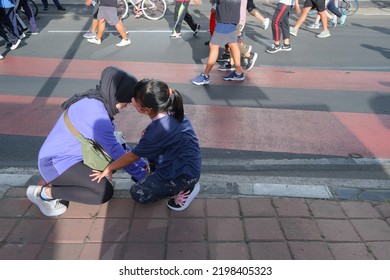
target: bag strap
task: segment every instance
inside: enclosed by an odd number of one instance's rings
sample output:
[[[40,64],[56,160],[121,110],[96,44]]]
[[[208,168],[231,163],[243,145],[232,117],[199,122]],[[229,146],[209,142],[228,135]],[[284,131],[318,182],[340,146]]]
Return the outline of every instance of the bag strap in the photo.
[[[68,110],[65,110],[64,115],[64,120],[67,127],[74,136],[81,142],[80,139],[84,139],[83,135],[74,127],[70,121],[69,117],[68,116]]]

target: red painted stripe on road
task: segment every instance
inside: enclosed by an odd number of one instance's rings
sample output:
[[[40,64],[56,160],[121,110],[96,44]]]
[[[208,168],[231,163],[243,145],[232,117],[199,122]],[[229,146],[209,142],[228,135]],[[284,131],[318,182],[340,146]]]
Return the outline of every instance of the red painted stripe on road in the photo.
[[[291,110],[286,110],[216,106],[186,105],[185,109],[193,123],[200,141],[201,147],[206,148],[228,149],[248,151],[275,152],[303,154],[312,154],[328,156],[347,156],[351,153],[359,153],[365,157],[384,158],[390,158],[390,115],[381,115],[356,113],[322,112]],[[49,132],[61,113],[60,104],[66,99],[60,98],[49,98],[0,95],[0,132],[7,135],[36,136],[45,137]],[[138,142],[142,130],[146,127],[150,120],[145,116],[138,113],[130,106],[117,115],[116,120],[117,128],[123,131],[128,141],[134,143]]]
[[[93,79],[98,80],[103,68],[111,65],[119,67],[134,74],[140,78],[148,77],[160,79],[168,83],[191,83],[191,79],[199,74],[204,69],[204,65],[190,64],[162,63],[122,61],[101,61],[72,59],[74,60],[46,58],[20,57],[8,56],[0,65],[0,75],[24,76],[37,77],[51,77],[85,79]],[[245,82],[239,82],[238,85],[246,86],[284,88],[331,90],[390,92],[390,76],[388,72],[372,71],[350,71],[328,70],[293,68],[261,67],[254,67],[251,71],[246,73],[246,78]],[[215,67],[211,74],[211,85],[229,85],[238,83],[226,82],[221,79],[226,73],[219,72]]]

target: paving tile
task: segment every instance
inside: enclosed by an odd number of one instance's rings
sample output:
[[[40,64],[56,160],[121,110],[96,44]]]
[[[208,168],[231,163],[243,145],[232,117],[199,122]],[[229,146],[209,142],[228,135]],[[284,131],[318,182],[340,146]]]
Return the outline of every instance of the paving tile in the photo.
[[[320,230],[324,237],[328,241],[361,241],[359,237],[354,228],[348,220],[341,220],[321,219],[316,219],[317,224]]]
[[[55,243],[83,243],[89,238],[88,236],[93,223],[93,219],[59,219],[56,223],[48,237],[48,242]]]
[[[374,259],[372,255],[368,252],[367,247],[362,243],[330,243],[329,246],[333,254],[337,260],[370,260]]]
[[[378,211],[379,211],[383,218],[390,218],[390,203],[380,203],[374,206]]]
[[[244,240],[244,235],[242,221],[238,218],[209,218],[207,221],[207,232],[208,240],[213,241],[239,241]]]
[[[307,206],[304,199],[293,198],[289,199],[281,198],[280,199],[276,198],[278,199],[273,199],[273,203],[277,212],[280,217],[310,217],[310,214]]]
[[[51,219],[23,219],[15,228],[10,236],[6,242],[21,243],[44,243],[48,234],[55,224],[55,220]]]
[[[382,242],[367,242],[367,245],[370,250],[376,259],[381,260],[390,260],[390,242],[386,241]]]
[[[27,190],[24,186],[23,188],[19,187],[13,187],[9,188],[5,195],[5,198],[26,198],[26,190]]]
[[[359,201],[342,201],[344,202],[339,202],[349,218],[379,218],[381,217],[379,213],[369,202]]]
[[[128,219],[112,218],[102,219],[100,218],[95,220],[88,235],[88,242],[123,242],[127,241],[127,239],[129,232],[129,228],[130,220]]]
[[[73,218],[92,218],[96,217],[100,209],[101,205],[90,205],[73,202],[70,202],[67,211],[62,215],[58,218],[66,218],[64,219]]]
[[[390,228],[389,224],[382,220],[378,219],[353,219],[355,220],[351,220],[351,222],[361,237],[363,241],[389,241],[390,239]]]
[[[164,260],[165,258],[165,244],[163,243],[128,243],[128,246],[126,251],[125,249],[124,258],[122,259],[129,260]]]
[[[236,217],[240,216],[238,201],[235,199],[206,199],[207,215],[207,216],[212,217]]]
[[[0,242],[3,242],[6,238],[8,234],[12,231],[14,227],[19,221],[18,219],[4,218],[0,218]]]
[[[320,200],[307,200],[307,203],[311,211],[313,216],[316,218],[328,218],[341,219],[346,218],[346,216],[343,210],[338,201]]]
[[[203,242],[185,242],[183,243],[168,243],[167,246],[167,255],[166,259],[169,260],[204,260],[208,259],[208,254],[206,244]]]
[[[129,242],[133,242],[137,241],[142,242],[164,242],[166,239],[167,231],[168,227],[168,223],[166,219],[133,219],[130,227]]]
[[[285,240],[279,224],[278,220],[275,218],[245,218],[243,219],[246,231],[246,235],[248,240]]]
[[[6,244],[0,247],[0,260],[33,260],[37,259],[37,257],[42,248],[42,244]]]
[[[29,200],[25,199],[20,199],[7,198],[3,199],[0,199],[0,217],[22,217],[26,211],[31,205],[32,204]]]
[[[78,260],[83,249],[85,245],[86,244],[45,244],[37,259],[42,260]]]
[[[273,217],[277,214],[276,213],[271,203],[271,199],[267,198],[239,198],[239,202],[242,213],[243,216],[247,216],[248,217],[252,216],[267,217]]]
[[[167,206],[166,205],[166,200],[162,200],[157,202],[148,204],[142,204],[136,203],[136,205],[134,215],[135,218],[168,218],[169,214],[169,210]]]
[[[281,221],[282,229],[284,232],[287,240],[322,240],[320,232],[314,220],[310,219],[302,218],[281,218],[280,221]]]
[[[204,219],[196,218],[189,219],[170,219],[168,229],[168,239],[167,237],[168,242],[179,241],[185,242],[194,241],[204,241],[206,238],[206,227]]]
[[[331,253],[331,252],[328,248],[327,243],[323,242],[289,242],[288,245],[291,251],[294,260],[330,260],[334,259],[334,258]]]
[[[191,204],[188,208],[183,211],[169,211],[170,217],[173,218],[188,218],[201,217],[205,217],[205,199],[196,199],[191,202]]]
[[[127,243],[86,243],[80,255],[79,259],[84,260],[121,260],[122,258],[122,251],[127,247]]]
[[[250,258],[247,244],[244,242],[218,242],[214,243],[210,243],[209,245],[210,255],[210,259],[215,260],[249,260]]]
[[[288,247],[286,243],[284,242],[249,242],[250,252],[251,250],[252,258],[255,260],[291,260],[292,258]]]
[[[118,218],[131,218],[133,214],[136,202],[133,200],[128,198],[124,199],[114,199],[116,198],[112,199],[108,202],[102,205],[98,214],[97,217]]]

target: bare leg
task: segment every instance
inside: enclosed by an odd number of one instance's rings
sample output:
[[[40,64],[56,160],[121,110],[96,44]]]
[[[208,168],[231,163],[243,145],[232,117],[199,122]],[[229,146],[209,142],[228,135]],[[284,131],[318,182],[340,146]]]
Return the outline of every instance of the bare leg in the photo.
[[[219,51],[219,46],[210,43],[209,46],[210,49],[208,59],[206,66],[206,67],[203,73],[206,75],[210,75],[209,74],[216,62],[218,57]]]
[[[232,57],[233,57],[234,63],[236,70],[237,73],[241,73],[243,72],[243,68],[241,66],[241,54],[237,43],[229,43],[229,45]]]
[[[312,7],[305,7],[302,11],[302,12],[294,28],[294,29],[298,31],[298,30],[302,24],[303,24],[306,19],[308,14]]]
[[[97,31],[96,40],[100,40],[103,35],[103,34],[105,30],[105,19],[103,19],[98,21],[98,29]]]
[[[123,39],[127,41],[129,39],[126,33],[126,32],[125,28],[121,19],[119,19],[119,21],[115,26],[115,27],[121,36],[122,38]]]

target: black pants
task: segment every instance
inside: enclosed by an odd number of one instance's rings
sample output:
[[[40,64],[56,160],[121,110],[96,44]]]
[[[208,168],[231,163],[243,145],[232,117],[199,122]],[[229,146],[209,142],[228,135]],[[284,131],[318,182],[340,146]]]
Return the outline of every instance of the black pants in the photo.
[[[175,6],[174,19],[174,23],[176,24],[175,29],[176,32],[179,33],[181,32],[181,27],[183,19],[189,26],[190,26],[191,30],[195,31],[197,27],[197,23],[195,23],[192,17],[188,12],[188,10],[189,2],[176,2]],[[184,10],[180,17],[178,17],[178,12],[182,3],[184,6]]]
[[[53,185],[52,192],[52,197],[55,199],[59,199],[87,204],[97,205],[102,204],[108,201],[112,198],[114,192],[112,184],[105,177],[98,184],[96,181],[92,181],[89,175],[92,174],[92,169],[81,162],[79,162],[71,167],[50,183]]]

